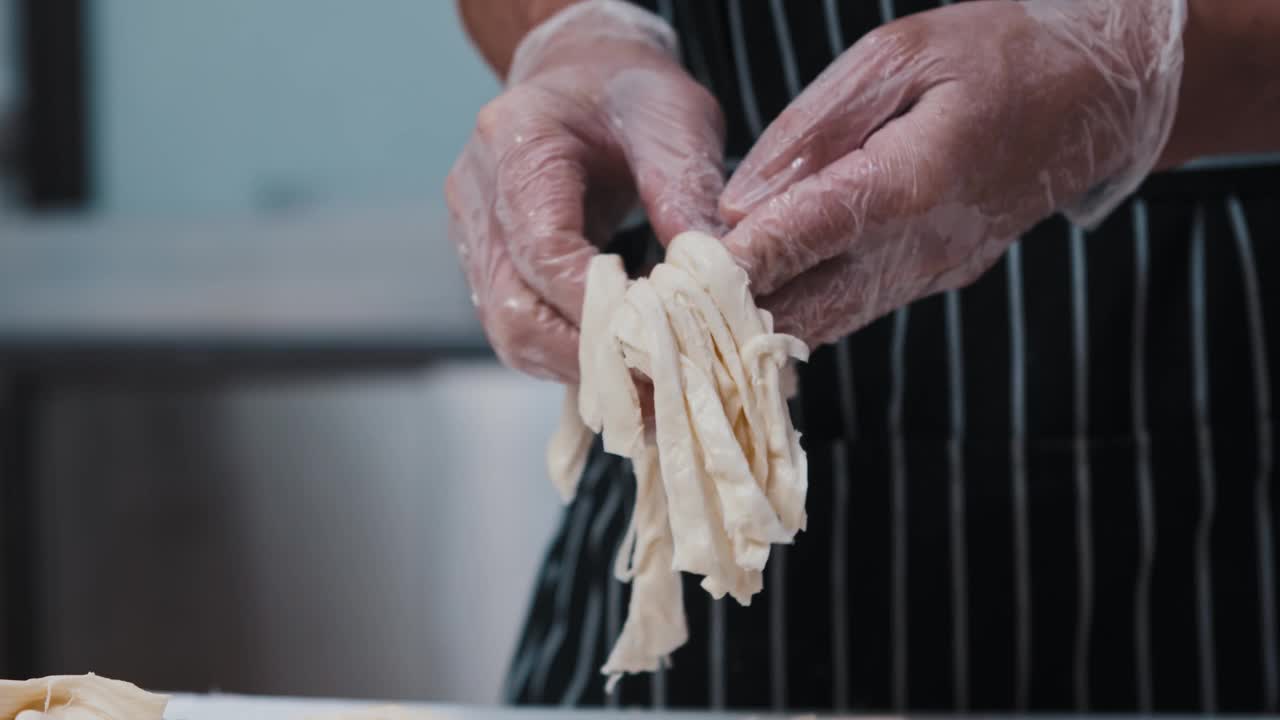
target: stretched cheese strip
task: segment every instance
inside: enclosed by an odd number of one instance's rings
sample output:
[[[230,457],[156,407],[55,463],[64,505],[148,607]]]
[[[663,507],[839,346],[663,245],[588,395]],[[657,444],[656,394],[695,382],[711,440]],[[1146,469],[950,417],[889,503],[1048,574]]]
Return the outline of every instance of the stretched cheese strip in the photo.
[[[588,280],[579,351],[581,393],[578,387],[567,387],[560,422],[548,445],[547,456],[548,472],[564,503],[572,500],[589,452],[593,433],[609,428],[605,436],[605,451],[629,457],[643,442],[643,428],[637,392],[624,364],[620,348],[605,332],[613,312],[622,302],[628,281],[620,258],[613,255],[601,255],[592,259],[588,269]],[[631,403],[612,402],[603,407],[599,401],[601,384],[629,393]]]
[[[612,388],[611,392],[618,397],[602,405],[601,413],[604,448],[607,452],[626,457],[634,457],[645,445],[645,434],[638,392],[624,356],[622,345],[615,337],[606,334],[595,343],[594,359],[596,366],[594,380],[606,387]],[[590,391],[599,393],[598,388],[593,387]]]
[[[704,492],[706,517],[702,520],[711,528],[713,552],[709,559],[714,563],[714,571],[706,573],[700,585],[717,600],[727,593],[744,606],[750,604],[751,597],[762,589],[763,579],[760,571],[764,559],[754,558],[761,567],[754,567],[738,562],[729,536],[714,480],[709,472],[715,464],[707,458],[720,450],[704,443],[718,443],[733,436],[728,432],[720,432],[721,423],[727,429],[722,410],[709,378],[686,358],[682,358],[682,371],[685,382],[687,407],[689,411],[694,435],[693,441],[698,447],[707,469],[700,474]],[[767,559],[767,547],[764,552]]]
[[[611,690],[622,674],[653,671],[668,663],[668,655],[687,641],[688,634],[679,574],[672,569],[673,546],[657,459],[657,447],[649,445],[633,458],[637,487],[636,503],[633,516],[636,532],[634,564],[636,568],[627,617],[620,634],[602,670],[609,678],[607,689]]]
[[[762,320],[762,311],[758,310],[749,292],[746,272],[736,265],[718,240],[697,232],[686,232],[676,236],[668,249],[665,263],[683,270],[708,293],[733,338],[732,355],[737,356],[742,345],[760,334],[771,331]],[[768,472],[767,442],[764,436],[764,419],[756,405],[755,392],[741,391],[747,423],[743,428],[750,440],[753,455],[752,468],[757,481],[767,490]],[[722,346],[722,352],[729,349]]]
[[[745,371],[739,352],[739,344],[714,299],[689,273],[678,265],[664,264],[655,268],[650,276],[658,287],[667,290],[667,302],[675,302],[675,297],[688,303],[704,324],[714,346],[717,361],[716,367],[723,367],[725,378],[717,377],[725,407],[725,416],[736,426],[739,421],[739,414],[744,416],[746,434],[739,438],[739,444],[749,456],[753,477],[759,482],[767,478],[767,450],[761,417],[756,406],[755,393]]]
[[[700,232],[690,231],[677,235],[669,246],[664,263],[683,269],[707,289],[724,315],[730,327],[741,340],[766,332],[760,318],[760,312],[749,292],[749,281],[745,271],[734,262],[719,240]]]
[[[548,445],[546,458],[549,475],[563,502],[567,503],[575,496],[577,485],[582,474],[594,435],[578,416],[578,388],[570,386],[566,391],[560,422]]]
[[[732,346],[732,338],[710,299],[682,269],[660,264],[650,275],[653,285],[667,306],[686,361],[685,373],[686,399],[691,417],[698,418],[692,425],[719,503],[719,514],[733,546],[734,559],[741,568],[752,570],[762,569],[768,556],[770,543],[790,542],[790,538],[755,478],[744,451],[735,434],[722,397],[729,394],[752,393],[736,351],[729,353],[731,360],[725,376],[740,378],[725,387],[719,383],[713,388],[707,376],[707,368],[724,367],[723,354],[712,348],[712,343],[719,347]]]
[[[597,433],[602,431],[604,409],[600,405],[600,383],[610,381],[600,377],[596,356],[605,337],[604,333],[616,308],[621,304],[628,284],[628,279],[620,257],[613,255],[596,255],[588,265],[586,290],[584,296],[579,350],[580,384],[586,388],[586,392],[576,393],[581,422]]]
[[[635,310],[642,324],[643,336],[620,338],[628,347],[637,350],[628,356],[643,359],[635,365],[651,379],[654,390],[654,423],[661,477],[666,493],[674,546],[673,569],[708,575],[716,574],[717,564],[711,526],[706,521],[708,511],[702,483],[702,465],[696,455],[684,399],[685,395],[678,348],[661,301],[647,280],[640,279],[627,292],[627,305]]]
[[[765,414],[771,471],[765,489],[789,532],[803,530],[807,520],[803,510],[803,490],[798,507],[795,498],[799,482],[796,477],[806,478],[807,467],[801,467],[797,458],[804,457],[784,403],[780,377],[787,353],[801,360],[807,359],[808,349],[797,340],[781,349],[781,358],[774,344],[765,344],[748,353],[747,345],[761,336],[772,336],[772,318],[767,312],[757,308],[749,293],[745,271],[731,261],[723,262],[728,253],[717,240],[701,233],[687,232],[676,237],[668,251],[666,262],[683,268],[700,281],[716,301],[739,342],[744,361],[751,369],[757,388],[756,397]],[[775,480],[785,485],[777,490],[773,486]]]
[[[781,368],[785,366],[789,355],[801,360],[808,359],[808,348],[796,338],[786,335],[770,334],[757,336],[743,347],[744,364],[753,369],[757,382],[757,399],[765,411],[771,473],[766,492],[787,530],[793,533],[806,527],[807,519],[804,507],[804,500],[807,493],[807,460],[799,442],[799,434],[794,430],[780,385]]]

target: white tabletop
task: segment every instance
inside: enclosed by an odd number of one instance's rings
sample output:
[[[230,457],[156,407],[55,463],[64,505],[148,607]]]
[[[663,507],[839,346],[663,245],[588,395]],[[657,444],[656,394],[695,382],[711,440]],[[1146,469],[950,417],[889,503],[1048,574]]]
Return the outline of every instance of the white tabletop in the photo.
[[[229,720],[233,718],[244,720],[277,720],[312,717],[328,713],[357,710],[375,706],[377,704],[345,700],[259,697],[232,695],[183,695],[173,695],[165,712],[166,720]]]
[[[398,703],[393,706],[398,712],[356,714],[358,720],[760,720],[771,716],[779,720],[818,720],[818,716],[811,714],[773,715],[769,713],[741,713],[654,711],[645,709],[623,710],[582,710],[555,708],[524,708],[469,706],[436,704]],[[388,702],[306,698],[294,698],[217,694],[209,695],[173,694],[165,714],[166,720],[324,720],[342,718],[343,714],[392,707]],[[842,716],[847,720],[905,720],[905,716],[893,715]],[[1034,716],[1039,720],[1082,720],[1087,717],[1062,714],[1042,714]],[[982,717],[1024,720],[1029,716],[1010,714],[986,714]],[[958,719],[959,715],[933,714],[932,720]],[[1191,720],[1191,716],[1164,716],[1164,720]],[[1139,716],[1109,715],[1114,720]],[[823,716],[824,720],[840,720],[839,716]]]
[[[166,720],[322,720],[326,717],[390,706],[390,703],[382,702],[329,699],[273,697],[230,695],[193,695],[181,694],[172,696],[165,713]],[[504,711],[475,708],[467,711],[454,707],[405,703],[396,703],[395,707],[403,710],[409,718],[453,719],[465,715],[471,718],[488,718],[492,715],[503,715]]]
[[[178,694],[172,696],[165,714],[166,720],[321,720],[330,716],[388,706],[386,702],[301,698],[261,697],[233,695],[200,695]],[[465,706],[429,704],[397,703],[403,714],[387,714],[387,720],[559,720],[570,716],[575,720],[612,720],[643,715],[646,720],[677,717],[714,717],[709,713],[657,713],[646,711],[601,711]],[[377,714],[371,714],[369,720],[378,720]],[[718,718],[728,718],[733,716],[714,714]]]

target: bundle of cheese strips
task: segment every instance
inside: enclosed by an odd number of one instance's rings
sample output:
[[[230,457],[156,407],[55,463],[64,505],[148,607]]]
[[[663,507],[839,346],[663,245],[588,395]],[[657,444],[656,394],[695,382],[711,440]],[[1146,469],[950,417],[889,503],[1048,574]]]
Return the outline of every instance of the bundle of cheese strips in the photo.
[[[608,676],[610,690],[622,674],[657,670],[688,637],[679,576],[682,571],[704,576],[700,585],[716,599],[728,594],[745,606],[760,589],[771,543],[790,543],[806,523],[807,464],[785,402],[795,388],[791,359],[807,360],[808,348],[795,337],[774,333],[771,315],[754,304],[746,275],[715,237],[688,231],[674,238],[662,262],[646,278],[630,280],[617,255],[598,255],[589,266],[579,349],[580,385],[567,391],[564,415],[548,449],[549,474],[566,502],[572,498],[594,433],[601,433],[605,451],[631,459],[637,481],[635,509],[614,565],[617,579],[633,583],[627,619],[602,672]],[[649,379],[653,388],[653,421],[646,427],[634,373]]]

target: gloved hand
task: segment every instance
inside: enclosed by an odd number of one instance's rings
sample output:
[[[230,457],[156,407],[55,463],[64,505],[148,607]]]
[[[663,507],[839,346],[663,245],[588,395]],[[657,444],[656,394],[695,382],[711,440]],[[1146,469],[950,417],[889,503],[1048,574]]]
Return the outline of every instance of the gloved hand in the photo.
[[[448,177],[446,191],[452,231],[487,336],[504,363],[539,377],[576,383],[578,333],[587,264],[639,197],[659,238],[665,243],[685,229],[719,230],[717,204],[723,185],[722,154],[724,123],[717,101],[679,66],[674,33],[660,18],[618,0],[588,0],[563,10],[529,33],[517,48],[505,91],[480,111],[473,135]]]
[[[917,298],[968,284],[991,266],[1017,236],[1057,210],[1085,226],[1098,222],[1149,174],[1170,133],[1181,78],[1186,0],[1000,0],[962,3],[901,19],[867,35],[835,61],[770,126],[731,179],[720,202],[723,215],[734,228],[724,240],[752,277],[752,290],[775,315],[779,331],[796,334],[814,346],[832,341]]]

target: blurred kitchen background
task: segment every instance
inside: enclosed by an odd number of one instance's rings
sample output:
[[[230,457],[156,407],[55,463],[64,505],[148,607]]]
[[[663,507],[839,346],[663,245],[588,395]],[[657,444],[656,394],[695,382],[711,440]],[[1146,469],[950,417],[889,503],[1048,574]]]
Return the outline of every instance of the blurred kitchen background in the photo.
[[[0,677],[94,671],[160,689],[495,702],[536,567],[554,525],[558,505],[543,471],[543,447],[559,411],[559,390],[503,370],[486,350],[447,234],[442,182],[479,109],[498,85],[471,50],[449,0],[0,0],[0,453],[0,611]]]

